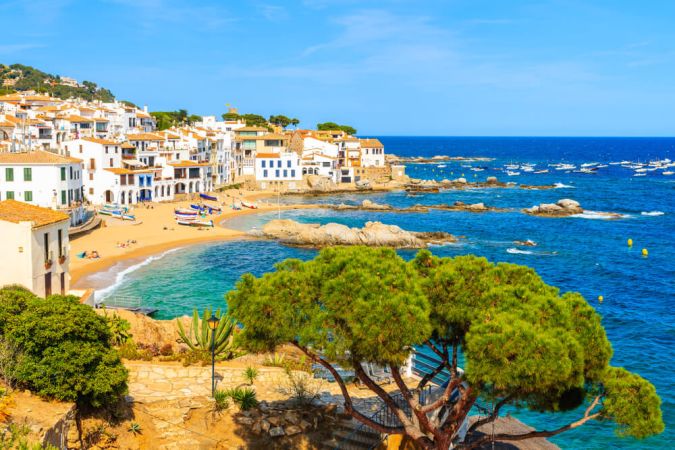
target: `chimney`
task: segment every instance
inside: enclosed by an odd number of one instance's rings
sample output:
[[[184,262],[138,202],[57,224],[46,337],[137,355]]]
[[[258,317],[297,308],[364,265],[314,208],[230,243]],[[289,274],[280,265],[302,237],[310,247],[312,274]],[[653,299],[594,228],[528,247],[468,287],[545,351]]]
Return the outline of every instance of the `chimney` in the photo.
[[[146,113],[148,113],[148,109],[147,105],[144,105],[143,107],[143,111]]]

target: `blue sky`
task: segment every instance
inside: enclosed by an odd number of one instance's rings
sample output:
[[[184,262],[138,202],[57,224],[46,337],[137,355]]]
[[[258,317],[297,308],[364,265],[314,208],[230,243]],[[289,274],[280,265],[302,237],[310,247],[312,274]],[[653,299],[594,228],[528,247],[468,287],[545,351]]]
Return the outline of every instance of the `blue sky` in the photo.
[[[158,110],[185,108],[197,114],[220,114],[229,102],[243,112],[296,116],[305,128],[329,120],[353,125],[367,135],[589,135],[642,136],[675,135],[675,1],[565,1],[397,0],[376,2],[344,0],[264,1],[111,0],[0,0],[0,62],[29,64],[49,72],[94,81],[111,89],[118,96]]]

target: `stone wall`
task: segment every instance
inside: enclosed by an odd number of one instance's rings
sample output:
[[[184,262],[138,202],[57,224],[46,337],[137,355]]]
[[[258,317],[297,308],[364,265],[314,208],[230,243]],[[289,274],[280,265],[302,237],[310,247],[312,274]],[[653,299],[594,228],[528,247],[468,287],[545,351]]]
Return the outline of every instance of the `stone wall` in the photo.
[[[127,362],[125,364],[129,371],[129,396],[135,401],[169,400],[188,397],[205,396],[211,396],[211,366],[190,366],[186,367],[178,363],[161,363]],[[247,367],[222,366],[216,365],[216,380],[218,389],[227,389],[246,384],[243,374]],[[280,385],[286,382],[287,377],[283,369],[274,367],[262,367],[257,369],[258,373],[256,383],[271,385]]]

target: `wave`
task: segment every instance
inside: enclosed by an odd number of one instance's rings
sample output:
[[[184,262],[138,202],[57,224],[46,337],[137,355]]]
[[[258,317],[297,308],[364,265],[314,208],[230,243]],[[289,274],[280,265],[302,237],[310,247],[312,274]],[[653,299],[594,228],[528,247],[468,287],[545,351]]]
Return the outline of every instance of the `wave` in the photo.
[[[625,214],[611,213],[596,211],[587,210],[580,214],[575,214],[568,217],[596,220],[611,220],[628,218],[632,216]]]
[[[664,212],[660,211],[651,211],[647,212],[643,211],[642,213],[641,211],[641,215],[646,216],[660,216],[665,214]]]
[[[180,249],[181,247],[170,249],[158,255],[152,256],[137,264],[132,265],[117,273],[116,273],[114,282],[111,285],[96,291],[96,304],[101,303],[106,298],[110,296],[120,285],[124,280],[126,276],[147,265],[155,261],[162,259],[163,257]]]
[[[523,250],[522,250],[515,248],[509,248],[505,251],[508,253],[513,254],[526,254],[531,255],[535,253],[533,251]]]
[[[564,184],[560,182],[555,182],[557,183],[554,183],[555,188],[576,188],[573,186]]]

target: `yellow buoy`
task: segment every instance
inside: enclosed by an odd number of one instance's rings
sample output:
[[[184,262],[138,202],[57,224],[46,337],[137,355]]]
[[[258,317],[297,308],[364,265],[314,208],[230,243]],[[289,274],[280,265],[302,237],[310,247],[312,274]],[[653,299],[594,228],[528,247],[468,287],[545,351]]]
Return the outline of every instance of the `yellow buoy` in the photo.
[[[603,302],[604,298],[602,295],[599,295],[598,297],[598,301],[601,302]]]
[[[648,255],[648,250],[645,248],[643,248],[642,251],[642,255],[643,257],[647,257]]]
[[[632,247],[633,243],[633,241],[630,237],[627,241],[627,245],[630,247]]]
[[[466,175],[463,173],[460,175],[463,177]]]

